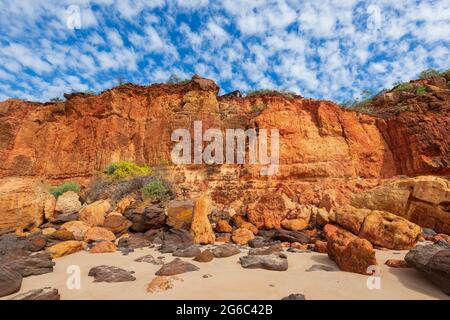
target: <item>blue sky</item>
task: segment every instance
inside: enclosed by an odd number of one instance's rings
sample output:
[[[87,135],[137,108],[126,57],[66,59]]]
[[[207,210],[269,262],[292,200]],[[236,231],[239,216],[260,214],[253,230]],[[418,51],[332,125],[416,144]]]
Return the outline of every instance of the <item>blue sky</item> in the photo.
[[[133,0],[52,1],[36,0],[0,0],[0,101],[12,97],[45,102],[66,92],[91,90],[98,92],[116,85],[119,79],[140,84],[164,82],[173,74],[181,78],[189,78],[195,73],[213,79],[220,85],[222,93],[237,89],[244,91],[252,89],[269,88],[289,90],[308,97],[341,101],[358,97],[362,90],[378,91],[392,86],[393,82],[414,79],[420,71],[429,68],[448,69],[450,52],[450,0],[423,1],[403,0],[358,1],[348,0],[281,0],[277,1],[243,0],[214,1],[210,0],[147,1]]]

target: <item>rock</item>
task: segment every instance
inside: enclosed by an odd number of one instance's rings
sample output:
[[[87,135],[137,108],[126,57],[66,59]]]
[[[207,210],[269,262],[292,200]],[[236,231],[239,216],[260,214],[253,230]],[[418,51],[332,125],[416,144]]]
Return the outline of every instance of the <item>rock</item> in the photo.
[[[235,245],[229,244],[223,244],[213,249],[213,253],[215,258],[223,258],[232,256],[240,253],[240,251]]]
[[[80,251],[84,249],[84,244],[82,241],[71,240],[58,243],[47,249],[50,254],[51,254],[53,258],[56,258],[68,255]]]
[[[35,252],[42,250],[46,245],[47,243],[47,239],[45,236],[38,234],[32,234],[26,238],[26,241],[28,241],[28,245],[27,247],[30,251]]]
[[[6,234],[1,236],[0,237],[0,257],[11,253],[16,254],[27,254],[31,252],[35,252],[41,250],[46,244],[46,239],[44,236],[38,235],[33,234],[27,237],[21,236],[14,234]]]
[[[87,242],[102,241],[114,241],[116,238],[114,234],[110,231],[102,227],[92,227],[86,232],[84,240]]]
[[[405,260],[395,259],[389,259],[384,263],[390,267],[397,268],[410,268],[410,267],[406,262]]]
[[[0,266],[0,297],[6,296],[14,293],[20,290],[22,282],[22,276],[17,272],[7,268]]]
[[[118,234],[127,231],[128,228],[131,227],[132,223],[123,216],[121,215],[108,215],[105,219],[103,226],[106,229],[114,233],[114,234]]]
[[[399,250],[408,249],[414,246],[418,239],[421,233],[421,228],[417,225],[403,218],[390,213],[389,212],[365,209],[360,209],[350,206],[346,206],[335,209],[335,215],[336,223],[360,237],[368,240],[373,244],[382,247]]]
[[[283,219],[281,222],[282,227],[285,229],[295,231],[300,231],[304,229],[308,226],[308,224],[305,220],[301,219]]]
[[[309,235],[303,232],[296,231],[292,231],[280,229],[281,230],[275,230],[275,231],[272,237],[273,240],[279,240],[279,241],[292,243],[293,242],[298,242],[303,244],[307,244],[311,242],[311,239]]]
[[[141,236],[137,235],[131,235],[128,237],[124,237],[119,239],[118,244],[118,249],[121,251],[132,251],[135,249],[147,247],[151,246],[152,244],[150,241]]]
[[[280,300],[306,300],[305,296],[302,294],[290,294],[290,295],[283,298]]]
[[[319,271],[327,271],[325,272],[337,271],[336,269],[330,266],[325,265],[321,264],[314,264],[309,268],[305,270],[306,272]]]
[[[56,198],[51,194],[47,194],[44,204],[44,217],[46,221],[50,221],[50,222],[55,220],[55,216],[56,212],[55,213],[56,203]]]
[[[208,195],[202,195],[196,202],[193,211],[193,215],[191,227],[191,232],[194,238],[194,242],[198,244],[213,244],[215,241],[215,236],[208,218],[208,214],[210,213],[210,200]]]
[[[231,233],[216,233],[216,242],[222,242],[227,243],[231,241]]]
[[[229,221],[223,220],[218,220],[215,227],[215,230],[220,233],[231,233],[233,229],[228,222]]]
[[[65,215],[76,213],[81,210],[81,203],[79,200],[79,196],[76,192],[72,191],[66,191],[66,192],[59,196],[56,201],[55,209],[56,213],[61,214],[67,214]]]
[[[256,202],[250,204],[247,210],[247,214],[249,221],[253,224],[259,229],[265,228],[266,229],[277,229],[281,228],[281,222],[286,216],[289,209],[290,203],[279,193],[268,192],[260,197]]]
[[[327,252],[327,242],[319,240],[318,240],[313,244],[315,245],[314,248],[317,252],[326,254]]]
[[[55,217],[54,221],[52,222],[55,224],[59,224],[78,220],[78,213],[69,213],[67,214],[61,214]]]
[[[211,250],[207,249],[197,255],[194,259],[194,261],[201,262],[209,262],[213,260],[214,256],[213,252]]]
[[[9,300],[60,300],[60,295],[57,289],[49,287],[43,287],[45,288],[31,290],[13,297]]]
[[[192,235],[188,231],[184,229],[175,229],[175,228],[163,233],[162,238],[162,244],[159,250],[162,253],[172,253],[179,249],[184,249],[194,244],[194,239]]]
[[[201,250],[195,245],[192,245],[188,247],[183,249],[177,249],[173,254],[173,256],[178,257],[195,257],[201,254]]]
[[[138,262],[142,262],[149,263],[155,265],[163,265],[165,257],[158,257],[158,259],[156,259],[150,254],[143,256],[135,259],[134,261]]]
[[[405,260],[408,265],[417,269],[428,279],[448,295],[450,295],[450,243],[444,241],[440,241],[436,243],[428,245],[419,245],[409,251],[405,257]]]
[[[111,206],[108,200],[99,200],[90,204],[83,208],[79,212],[79,219],[87,224],[91,226],[100,226],[104,224],[106,215],[109,210],[110,210]]]
[[[296,242],[294,242],[290,244],[290,247],[295,249],[302,250],[308,250],[308,246],[310,245],[303,244]]]
[[[179,258],[175,259],[169,263],[163,265],[155,274],[155,275],[162,276],[170,276],[187,272],[198,271],[199,269],[198,267],[190,263],[184,261]]]
[[[59,230],[66,230],[72,233],[72,234],[75,239],[80,241],[84,240],[86,232],[91,228],[89,225],[84,222],[80,221],[71,221],[67,222],[62,225],[61,226]],[[67,232],[66,235],[68,236]]]
[[[141,202],[137,202],[127,208],[124,213],[125,217],[132,222],[131,230],[138,232],[144,232],[148,230],[161,228],[165,226],[166,220],[166,216],[164,212],[164,208],[160,205],[150,205],[148,200]]]
[[[260,248],[272,245],[278,243],[280,243],[280,241],[276,241],[268,239],[265,239],[265,238],[261,236],[258,236],[248,242],[248,245],[252,248]],[[273,234],[274,235],[273,231],[269,237],[272,238]],[[259,233],[261,233],[261,230],[259,230]]]
[[[426,237],[432,237],[438,234],[432,229],[428,228],[422,228],[422,234]]]
[[[401,216],[422,227],[430,228],[440,233],[450,234],[450,223],[446,207],[450,199],[450,186],[449,182],[442,178],[433,176],[419,176],[411,178],[403,178],[395,179],[385,184],[362,193],[355,194],[351,203],[354,207],[385,211]]]
[[[110,283],[123,282],[134,281],[137,279],[133,275],[134,272],[125,270],[124,269],[113,266],[102,265],[100,266],[94,267],[89,270],[88,276],[94,277],[94,282],[105,282]]]
[[[8,178],[0,178],[0,234],[4,233],[11,232],[18,228],[28,228],[40,226],[43,222],[44,216],[44,208],[46,199],[49,193],[47,188],[41,180],[33,178],[6,177]]]
[[[119,201],[116,205],[115,211],[122,214],[123,213],[124,213],[126,209],[136,201],[134,197],[130,195],[127,195]]]
[[[190,229],[193,215],[193,211],[194,205],[191,200],[172,200],[168,202],[166,209],[167,213],[167,220],[166,222],[170,227],[189,230]]]
[[[240,257],[240,262],[243,268],[247,268],[254,269],[256,268],[277,271],[284,271],[288,269],[288,262],[286,258],[282,258],[276,254],[272,254],[268,255],[256,255],[246,256]]]
[[[233,224],[238,228],[248,229],[248,230],[252,231],[252,233],[256,235],[258,232],[258,228],[250,222],[246,221],[245,220],[242,216],[238,215],[234,215],[232,218]]]
[[[243,245],[247,244],[250,240],[254,239],[255,236],[253,232],[247,229],[241,228],[237,228],[239,229],[234,230],[231,237],[233,241],[234,242],[238,244]]]
[[[156,276],[147,286],[147,292],[152,293],[160,291],[166,291],[172,288],[173,288],[173,284],[175,280],[180,281],[185,281],[182,279],[177,277],[171,276]]]
[[[315,222],[317,225],[322,227],[329,223],[329,214],[325,209],[319,208],[316,212],[315,218]]]
[[[45,236],[49,236],[53,234],[55,231],[56,233],[56,229],[51,227],[47,227],[47,228],[42,229],[42,234]]]
[[[278,253],[283,251],[283,248],[281,244],[274,244],[266,248],[258,248],[250,249],[250,250],[248,254],[251,255],[268,255],[274,253]]]
[[[18,272],[23,277],[27,277],[33,275],[39,275],[53,272],[53,268],[55,264],[52,260],[51,256],[47,253],[40,253],[32,255],[21,255],[12,253],[8,255],[0,256],[0,266],[5,267],[11,270]]]
[[[116,245],[114,243],[107,241],[101,241],[93,246],[89,251],[91,253],[108,253],[115,252],[117,249]]]
[[[63,241],[71,240],[75,240],[75,238],[74,234],[70,231],[64,228],[60,228],[51,234],[49,237],[51,239]],[[80,238],[77,240],[81,240]]]
[[[330,211],[335,207],[337,206],[336,199],[336,194],[334,190],[329,190],[325,191],[321,199],[319,206],[320,208],[324,208],[325,210],[329,212]]]
[[[338,265],[341,270],[351,272],[366,274],[371,274],[368,268],[377,265],[374,249],[369,241],[364,239],[359,238],[343,228],[334,225],[328,224],[324,227],[325,236],[327,240],[327,252],[329,257]]]

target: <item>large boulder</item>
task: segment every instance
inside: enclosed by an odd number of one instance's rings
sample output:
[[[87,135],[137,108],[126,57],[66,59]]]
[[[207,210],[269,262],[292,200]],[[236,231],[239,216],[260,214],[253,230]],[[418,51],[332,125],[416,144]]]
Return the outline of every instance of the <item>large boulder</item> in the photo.
[[[441,289],[445,294],[450,295],[450,243],[444,241],[440,241],[434,244],[417,246],[408,252],[408,253],[405,257],[405,261],[411,266],[418,270],[428,279]]]
[[[356,208],[348,205],[342,207],[336,208],[334,214],[334,222],[362,238],[369,240],[373,244],[382,247],[399,250],[409,249],[416,244],[422,231],[419,226],[403,218],[388,212],[375,210]]]
[[[22,276],[17,272],[8,268],[0,266],[0,297],[6,296],[16,292],[20,290],[22,282]]]
[[[82,221],[70,221],[63,224],[58,231],[59,233],[63,233],[60,231],[64,230],[69,231],[73,236],[75,240],[84,240],[85,235],[90,228],[91,228],[89,225]],[[62,240],[64,239],[59,239]]]
[[[38,289],[34,289],[21,294],[19,294],[11,298],[10,300],[60,300],[60,295],[57,289],[49,287],[43,287],[45,288]]]
[[[18,228],[30,228],[39,226],[43,223],[45,202],[49,194],[48,189],[41,180],[30,178],[9,177],[0,179],[0,234],[13,231]]]
[[[166,217],[164,209],[161,205],[152,205],[147,201],[137,201],[126,209],[124,213],[125,217],[132,222],[131,229],[137,232],[144,232],[151,229],[156,229],[164,227],[166,222]]]
[[[167,215],[167,219],[166,223],[171,227],[175,228],[179,228],[190,229],[191,224],[193,215],[193,211],[194,205],[192,201],[188,200],[172,200],[168,202],[166,207]]]
[[[324,228],[324,232],[327,242],[327,252],[329,257],[338,265],[341,270],[351,272],[366,274],[371,274],[370,267],[377,265],[375,253],[373,247],[369,241],[358,237],[340,227],[328,223]]]
[[[105,228],[99,227],[92,227],[86,232],[85,236],[84,241],[88,242],[105,241],[114,241],[116,238],[114,234],[112,232]]]
[[[120,214],[115,214],[111,215],[110,213],[105,219],[103,226],[105,228],[116,234],[119,233],[125,232],[129,227],[131,227],[132,223],[123,216]]]
[[[76,192],[69,190],[71,191],[67,191],[58,197],[56,201],[55,209],[56,213],[61,214],[70,214],[78,212],[81,208],[81,203],[79,200],[79,196]]]
[[[195,203],[191,227],[191,232],[194,237],[194,242],[198,244],[213,244],[215,241],[215,233],[214,233],[210,222],[208,218],[210,211],[210,200],[208,195],[202,195]]]
[[[53,258],[56,258],[71,254],[80,251],[84,249],[84,242],[80,241],[72,240],[68,240],[70,241],[66,241],[58,243],[47,249],[50,254],[51,254]]]
[[[22,277],[27,277],[33,275],[39,275],[53,272],[53,268],[55,264],[52,260],[51,256],[47,253],[38,253],[33,255],[15,254],[14,252],[7,255],[0,256],[0,266],[5,267],[20,273]]]
[[[445,179],[433,176],[419,176],[419,177],[395,179],[388,183],[362,193],[355,194],[351,203],[354,207],[386,211],[393,213],[419,225],[422,227],[430,228],[440,233],[450,234],[450,224],[448,203],[450,202],[450,183]]]
[[[86,223],[91,226],[100,226],[104,224],[106,215],[109,210],[110,210],[111,206],[108,200],[98,200],[88,205],[79,211],[79,216],[80,220]]]

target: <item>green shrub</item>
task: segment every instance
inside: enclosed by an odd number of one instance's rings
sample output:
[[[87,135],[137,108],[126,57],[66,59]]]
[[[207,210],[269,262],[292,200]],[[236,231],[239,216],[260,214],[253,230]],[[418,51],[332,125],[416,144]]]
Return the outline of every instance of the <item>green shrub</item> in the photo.
[[[141,176],[150,175],[151,171],[150,167],[146,165],[140,166],[131,162],[127,161],[118,161],[120,162],[113,163],[107,166],[106,170],[106,174],[114,179],[121,179],[126,178],[132,176]]]
[[[400,91],[410,91],[414,89],[413,85],[410,83],[402,83],[398,84],[395,88],[395,90]]]
[[[421,86],[416,89],[416,94],[419,95],[424,95],[427,91],[425,86]]]
[[[422,79],[426,79],[438,76],[440,75],[438,71],[434,69],[428,69],[421,72],[420,71],[419,78]]]
[[[440,75],[440,76],[445,77],[449,75],[450,75],[450,69],[449,69],[445,71],[443,71]]]
[[[55,187],[50,187],[50,193],[52,194],[57,198],[64,193],[68,191],[73,191],[77,193],[78,193],[81,191],[81,187],[75,182],[67,182]]]
[[[183,79],[179,77],[176,75],[172,74],[168,79],[166,82],[168,84],[186,84],[190,82],[192,80],[188,79]]]
[[[251,96],[266,95],[264,94],[271,95],[275,95],[287,97],[291,98],[295,96],[296,95],[295,93],[283,90],[280,91],[271,89],[260,89],[258,90],[252,90],[247,92],[246,96]]]
[[[143,186],[140,190],[143,198],[150,198],[154,200],[158,200],[162,201],[167,199],[170,195],[170,191],[163,182],[162,180],[156,179],[152,181]]]

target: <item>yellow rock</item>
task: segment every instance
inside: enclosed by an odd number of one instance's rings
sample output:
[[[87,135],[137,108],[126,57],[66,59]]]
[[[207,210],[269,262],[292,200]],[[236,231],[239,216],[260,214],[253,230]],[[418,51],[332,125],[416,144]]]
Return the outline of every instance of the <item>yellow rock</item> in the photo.
[[[103,224],[105,220],[105,217],[111,206],[108,200],[98,200],[88,205],[80,210],[79,213],[80,220],[86,223],[91,226],[99,226]]]
[[[64,223],[60,228],[60,229],[64,229],[71,232],[76,240],[84,240],[84,238],[86,233],[91,227],[85,223],[81,221],[71,221]]]
[[[84,249],[84,242],[80,241],[72,240],[67,241],[61,242],[47,249],[50,254],[51,254],[53,258],[56,258],[64,256],[80,251]]]
[[[304,229],[308,226],[308,223],[304,220],[299,218],[297,219],[286,219],[282,220],[281,224],[284,229],[295,231],[300,231]]]
[[[243,228],[239,228],[235,230],[234,230],[232,234],[232,238],[233,242],[238,243],[236,244],[244,245],[248,243],[251,240],[255,238],[255,236],[253,232],[247,229]]]
[[[194,237],[194,242],[198,244],[213,244],[215,241],[215,235],[213,231],[212,227],[208,219],[208,215],[210,212],[210,200],[208,195],[202,195],[196,202],[194,208],[193,217],[191,227],[191,232]]]

